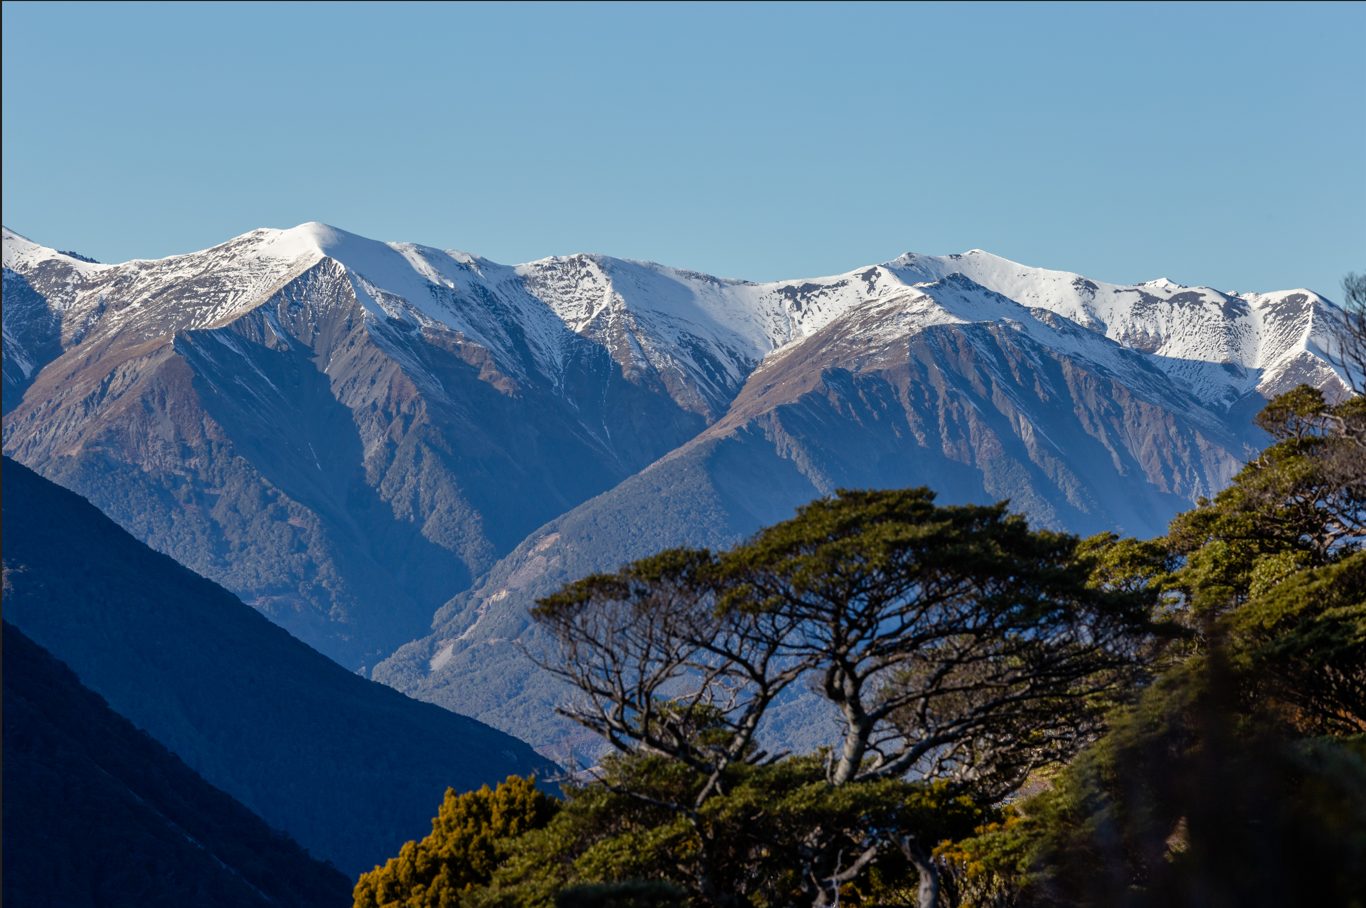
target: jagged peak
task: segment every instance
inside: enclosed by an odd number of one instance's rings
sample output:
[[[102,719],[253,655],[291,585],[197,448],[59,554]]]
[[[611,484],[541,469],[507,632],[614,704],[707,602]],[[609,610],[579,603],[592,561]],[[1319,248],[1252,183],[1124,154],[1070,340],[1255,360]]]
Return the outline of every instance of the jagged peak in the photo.
[[[1306,290],[1232,296],[1207,288],[1185,286],[1167,278],[1127,285],[1096,281],[1074,272],[1032,267],[978,248],[948,255],[930,255],[909,251],[883,264],[866,265],[837,275],[764,282],[731,280],[651,262],[582,252],[507,266],[468,253],[408,243],[378,241],[318,220],[285,228],[258,228],[200,253],[130,263],[151,280],[193,277],[221,267],[252,278],[228,314],[254,305],[282,279],[327,257],[350,272],[363,304],[375,313],[441,322],[477,340],[496,343],[494,325],[460,300],[468,295],[519,311],[518,321],[535,322],[539,355],[554,361],[558,332],[590,333],[611,325],[639,324],[636,336],[662,369],[672,368],[698,340],[728,359],[755,361],[874,301],[883,310],[892,301],[918,306],[904,289],[942,282],[968,293],[995,294],[1036,312],[1045,310],[1119,342],[1168,358],[1211,363],[1233,362],[1248,369],[1262,366],[1268,347],[1262,343],[1260,323],[1271,314],[1281,323],[1295,314],[1298,293],[1316,307],[1323,298]],[[68,266],[86,273],[117,266],[88,264],[40,246],[5,227],[5,263],[62,257]],[[985,296],[978,304],[954,304],[966,312],[991,311]],[[194,261],[206,255],[221,261]]]
[[[863,265],[838,274],[759,282],[721,277],[651,261],[584,252],[548,256],[510,266],[461,250],[438,248],[410,242],[384,242],[317,220],[285,228],[259,227],[209,248],[157,258],[129,260],[143,265],[228,249],[253,249],[272,258],[293,259],[317,255],[330,257],[348,265],[380,259],[394,261],[393,255],[408,259],[445,260],[480,271],[490,268],[524,272],[553,264],[584,264],[606,275],[643,270],[667,277],[733,286],[764,287],[834,282],[879,270],[897,273],[908,269],[928,275],[910,283],[934,280],[954,272],[963,273],[984,286],[993,287],[990,272],[1082,282],[1106,288],[1143,288],[1169,294],[1191,291],[1214,293],[1224,297],[1279,296],[1301,293],[1323,300],[1322,295],[1304,288],[1259,293],[1223,292],[1206,286],[1181,284],[1165,277],[1129,285],[1094,280],[1075,272],[1031,266],[978,247],[942,256],[908,251],[886,262]],[[7,227],[3,228],[6,254],[34,252],[91,267],[109,268],[128,263],[87,263],[35,242]]]
[[[1182,285],[1172,281],[1165,277],[1160,277],[1155,279],[1143,282],[1137,286],[1148,287],[1153,287],[1159,289],[1172,291],[1182,289]]]

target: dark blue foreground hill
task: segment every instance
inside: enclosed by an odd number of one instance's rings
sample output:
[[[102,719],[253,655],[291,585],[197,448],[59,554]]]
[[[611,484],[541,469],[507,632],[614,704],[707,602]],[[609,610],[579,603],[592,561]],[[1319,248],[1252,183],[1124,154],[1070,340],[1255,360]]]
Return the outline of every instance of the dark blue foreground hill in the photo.
[[[230,797],[204,781],[166,749],[111,710],[100,697],[81,685],[71,671],[8,623],[4,624],[4,902],[11,905],[59,905],[69,908],[122,905],[144,908],[307,908],[345,905],[353,884],[338,871],[318,861]]]
[[[317,855],[353,875],[393,855],[404,841],[422,834],[447,785],[463,791],[516,774],[550,771],[551,765],[523,742],[476,721],[412,699],[348,671],[302,643],[220,587],[138,542],[84,500],[6,458],[3,465],[4,617],[71,668],[84,684],[200,774]]]

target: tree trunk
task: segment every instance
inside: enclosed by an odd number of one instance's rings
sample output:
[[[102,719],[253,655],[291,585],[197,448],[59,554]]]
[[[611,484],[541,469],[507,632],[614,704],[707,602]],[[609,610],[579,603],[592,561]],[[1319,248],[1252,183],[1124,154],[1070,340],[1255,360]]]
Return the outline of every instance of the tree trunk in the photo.
[[[857,774],[867,750],[868,740],[873,731],[873,723],[869,722],[863,710],[856,705],[845,703],[844,710],[846,723],[845,736],[840,758],[830,780],[832,785],[841,785],[847,783]]]
[[[900,843],[902,851],[915,868],[918,876],[918,908],[937,908],[940,886],[939,874],[929,854],[911,839],[905,839]]]
[[[918,908],[937,908],[939,889],[940,887],[938,873],[931,862],[926,862],[922,865],[917,865],[917,871],[920,876],[918,888]]]

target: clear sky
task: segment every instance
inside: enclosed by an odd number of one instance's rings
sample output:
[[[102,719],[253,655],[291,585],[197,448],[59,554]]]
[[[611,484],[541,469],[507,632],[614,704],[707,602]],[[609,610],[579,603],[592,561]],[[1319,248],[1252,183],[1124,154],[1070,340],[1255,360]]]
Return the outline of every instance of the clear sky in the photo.
[[[3,222],[39,242],[113,261],[200,249],[252,228],[321,220],[368,236],[462,249],[508,263],[581,250],[652,260],[727,276],[763,279],[837,273],[908,251],[943,254],[978,247],[1021,261],[1121,282],[1163,277],[1229,289],[1313,288],[1337,299],[1345,271],[1366,271],[1366,4],[1284,5],[661,5],[69,4],[3,3]]]

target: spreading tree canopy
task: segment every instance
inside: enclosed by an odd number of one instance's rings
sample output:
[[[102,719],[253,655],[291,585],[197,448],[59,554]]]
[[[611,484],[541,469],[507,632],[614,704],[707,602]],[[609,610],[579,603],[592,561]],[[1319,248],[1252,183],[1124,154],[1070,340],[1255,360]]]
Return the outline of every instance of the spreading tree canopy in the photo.
[[[1148,638],[1148,592],[1094,580],[1095,562],[1072,536],[1033,529],[1003,506],[938,506],[929,489],[842,491],[726,552],[671,550],[610,573],[590,576],[541,601],[534,613],[556,643],[541,664],[570,683],[579,696],[563,713],[602,735],[621,752],[655,755],[688,769],[688,782],[669,793],[623,789],[704,829],[708,803],[728,796],[737,780],[777,759],[759,746],[762,721],[781,692],[805,682],[831,705],[840,732],[829,742],[821,784],[826,790],[910,779],[991,803],[1014,792],[1033,768],[1067,756],[1087,740],[1116,695],[1133,687]],[[899,850],[920,872],[922,904],[934,904],[936,879],[929,853],[935,841],[903,823],[887,823],[854,838],[818,824],[805,831],[807,843],[792,859],[814,905],[832,904],[841,888],[890,847]]]

